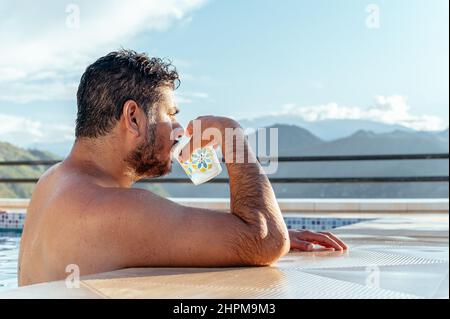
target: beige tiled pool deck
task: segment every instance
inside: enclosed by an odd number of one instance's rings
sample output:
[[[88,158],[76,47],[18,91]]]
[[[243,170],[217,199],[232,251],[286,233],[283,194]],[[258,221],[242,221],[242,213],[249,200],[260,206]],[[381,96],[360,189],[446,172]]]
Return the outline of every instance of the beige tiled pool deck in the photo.
[[[82,277],[80,288],[67,288],[64,281],[42,284],[11,290],[0,294],[0,298],[183,298],[334,298],[449,298],[449,221],[448,214],[414,215],[391,216],[336,229],[335,233],[340,235],[350,246],[350,251],[342,254],[333,252],[291,253],[271,267],[251,268],[192,269],[178,268],[151,268],[129,269]]]

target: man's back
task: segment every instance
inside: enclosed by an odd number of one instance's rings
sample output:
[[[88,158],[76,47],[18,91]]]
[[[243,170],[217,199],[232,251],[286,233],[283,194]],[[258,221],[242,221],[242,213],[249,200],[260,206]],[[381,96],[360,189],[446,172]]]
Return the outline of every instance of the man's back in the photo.
[[[57,164],[46,172],[40,179],[34,190],[32,197],[27,210],[27,216],[24,227],[21,242],[19,260],[19,285],[24,285],[49,280],[51,276],[49,276],[49,270],[45,266],[50,260],[52,251],[49,246],[49,234],[48,230],[53,227],[52,217],[59,208],[55,199],[58,195],[58,191],[60,188],[60,181],[59,177],[61,174],[60,164]]]
[[[22,237],[19,261],[19,284],[24,285],[64,278],[67,265],[76,264],[85,269],[91,267],[97,270],[102,268],[95,256],[91,256],[90,251],[85,245],[87,227],[82,227],[83,223],[88,221],[89,203],[99,189],[88,176],[78,175],[71,169],[61,164],[57,164],[46,172],[40,179],[35,189],[27,211],[27,216]],[[105,270],[114,269],[114,265],[110,264]],[[91,247],[96,243],[89,243]]]

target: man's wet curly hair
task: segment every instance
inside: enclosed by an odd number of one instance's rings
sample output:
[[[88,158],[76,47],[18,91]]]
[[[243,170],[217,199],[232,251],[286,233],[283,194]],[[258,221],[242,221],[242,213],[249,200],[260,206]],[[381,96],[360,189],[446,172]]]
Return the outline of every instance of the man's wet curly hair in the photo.
[[[150,58],[144,53],[140,53],[130,50],[122,50],[110,53],[88,66],[80,81],[77,94],[77,104],[78,108],[75,134],[77,138],[82,137],[96,138],[108,134],[121,117],[124,104],[127,100],[134,100],[148,115],[153,105],[160,97],[157,89],[163,86],[169,86],[175,89],[179,86],[179,77],[175,67],[171,65],[171,61],[165,61],[159,58]]]

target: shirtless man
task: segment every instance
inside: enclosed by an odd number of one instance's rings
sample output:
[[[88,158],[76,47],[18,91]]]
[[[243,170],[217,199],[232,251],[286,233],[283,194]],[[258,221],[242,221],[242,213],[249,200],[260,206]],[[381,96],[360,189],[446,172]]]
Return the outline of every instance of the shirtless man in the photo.
[[[230,179],[231,213],[183,206],[144,190],[130,187],[142,177],[155,177],[167,174],[172,169],[171,152],[175,139],[186,133],[176,120],[177,109],[172,95],[178,81],[178,73],[170,64],[132,51],[122,50],[101,58],[88,67],[81,79],[77,94],[76,140],[70,154],[63,162],[52,167],[42,176],[36,186],[29,205],[21,243],[19,266],[19,286],[63,279],[67,276],[66,267],[76,263],[82,275],[109,271],[131,267],[185,267],[261,266],[272,264],[291,249],[310,250],[317,244],[339,251],[347,249],[344,243],[332,234],[303,231],[287,231],[271,185],[256,161],[226,164]],[[240,128],[236,121],[226,118],[209,116],[200,118],[202,129],[214,128],[223,133],[226,128]],[[244,149],[249,158],[255,158],[245,141]],[[182,151],[183,158],[190,157],[190,147]],[[216,145],[226,154],[222,141],[216,141]],[[186,129],[192,135],[192,123]]]

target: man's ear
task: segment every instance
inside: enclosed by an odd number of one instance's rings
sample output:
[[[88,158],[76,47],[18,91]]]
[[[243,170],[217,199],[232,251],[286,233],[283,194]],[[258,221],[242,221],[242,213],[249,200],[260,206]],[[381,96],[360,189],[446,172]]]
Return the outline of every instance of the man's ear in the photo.
[[[125,126],[128,131],[137,137],[141,136],[140,135],[140,127],[143,123],[142,119],[141,118],[143,114],[142,114],[141,110],[135,101],[131,100],[129,100],[125,102],[123,109],[123,114],[122,114],[125,122]]]

